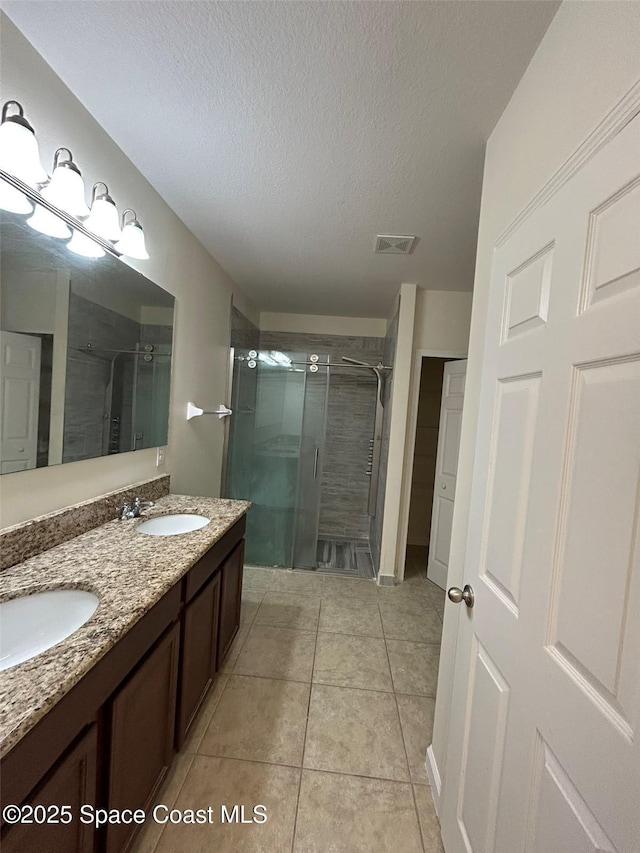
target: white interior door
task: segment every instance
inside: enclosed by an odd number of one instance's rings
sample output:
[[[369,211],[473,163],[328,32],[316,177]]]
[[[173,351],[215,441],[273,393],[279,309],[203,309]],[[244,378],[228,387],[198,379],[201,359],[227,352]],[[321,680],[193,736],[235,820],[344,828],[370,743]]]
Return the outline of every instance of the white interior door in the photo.
[[[427,569],[427,577],[444,589],[446,585],[447,579],[458,461],[462,412],[467,364],[466,360],[446,362],[444,366],[443,388],[439,426],[430,540]]]
[[[39,393],[41,356],[41,338],[34,336],[2,331],[0,335],[0,387],[2,410],[0,417],[0,473],[5,474],[36,467]]]
[[[443,838],[447,853],[596,853],[637,853],[640,849],[640,138],[640,117],[633,119],[495,249],[488,312],[465,579],[476,591],[473,610],[458,603],[458,634],[447,757],[441,808]]]

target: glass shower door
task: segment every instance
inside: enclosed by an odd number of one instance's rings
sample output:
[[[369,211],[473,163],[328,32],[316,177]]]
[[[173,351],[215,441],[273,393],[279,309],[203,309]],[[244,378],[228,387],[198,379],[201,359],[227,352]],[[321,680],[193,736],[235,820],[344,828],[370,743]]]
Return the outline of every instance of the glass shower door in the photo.
[[[303,433],[306,386],[306,372],[303,363],[308,360],[305,353],[262,351],[241,351],[235,355],[230,430],[225,491],[227,497],[250,500],[253,504],[247,515],[246,548],[246,563],[254,565],[292,567],[294,563],[294,538],[297,529],[300,455],[308,456],[309,441],[303,442]]]
[[[171,362],[171,344],[155,344],[152,352],[141,351],[139,355],[133,356],[135,367],[133,390],[132,435],[132,447],[136,450],[139,446],[148,447],[159,447],[167,444],[168,434],[168,420]]]

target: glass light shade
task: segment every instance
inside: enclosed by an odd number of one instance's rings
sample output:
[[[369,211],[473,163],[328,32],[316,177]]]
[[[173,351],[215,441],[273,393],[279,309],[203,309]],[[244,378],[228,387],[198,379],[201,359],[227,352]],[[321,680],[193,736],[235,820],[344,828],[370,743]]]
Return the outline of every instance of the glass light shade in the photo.
[[[32,186],[47,181],[48,176],[40,161],[38,142],[33,131],[23,124],[8,118],[0,126],[0,168]]]
[[[90,215],[84,224],[86,228],[104,239],[114,241],[119,239],[122,233],[120,228],[118,212],[115,203],[104,198],[96,198],[91,207]]]
[[[42,191],[42,196],[57,207],[77,218],[89,216],[90,211],[85,201],[85,191],[84,182],[79,172],[65,165],[58,165],[54,170],[50,182]]]
[[[105,253],[101,246],[93,240],[80,232],[74,229],[72,238],[67,245],[68,249],[76,254],[90,258],[98,258],[104,256]]]
[[[148,259],[149,257],[146,249],[144,233],[142,228],[136,221],[126,223],[122,230],[122,236],[119,242],[114,246],[118,251],[124,255],[136,259]]]
[[[5,181],[0,178],[0,209],[19,214],[30,214],[33,210],[33,204],[23,193],[16,189]]]
[[[71,230],[62,219],[45,208],[36,204],[34,214],[27,220],[27,224],[36,231],[57,238],[65,239],[71,236]]]

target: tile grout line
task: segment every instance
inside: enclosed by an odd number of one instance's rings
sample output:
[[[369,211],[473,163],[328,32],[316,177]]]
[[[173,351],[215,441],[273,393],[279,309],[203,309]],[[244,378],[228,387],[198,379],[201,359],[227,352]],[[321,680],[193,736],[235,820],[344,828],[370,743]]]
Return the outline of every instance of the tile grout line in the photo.
[[[252,674],[254,673],[235,672],[227,673],[229,677],[232,675],[237,677],[262,679],[267,680],[288,682],[302,684],[312,684],[312,681],[307,681],[297,678],[287,678],[280,676],[266,675]]]
[[[179,797],[197,755],[196,753],[192,753],[190,762],[183,779],[169,808],[173,808]],[[168,824],[165,824],[161,830],[151,852],[152,853],[157,850],[165,830]],[[167,785],[169,781],[169,774],[168,774],[164,784]],[[139,842],[141,836],[138,836],[137,841]],[[184,754],[189,756],[189,753]],[[157,802],[160,802],[159,797]]]
[[[311,672],[311,680],[304,735],[303,742],[298,791],[296,802],[291,848],[291,853],[294,853],[299,806],[302,780],[302,774],[304,767],[304,760],[306,749],[306,743],[310,714],[311,700],[313,689],[313,678],[319,630],[320,617],[322,608],[322,601],[321,599],[318,615],[318,619]]]
[[[415,786],[426,788],[431,788],[426,782],[414,782],[382,776],[370,775],[359,773],[354,773],[342,770],[333,770],[322,768],[303,767],[302,765],[289,764],[262,759],[241,757],[225,755],[215,755],[208,753],[192,753],[192,758],[207,758],[219,760],[243,762],[278,767],[286,767],[295,770],[305,770],[310,773],[323,773],[338,776],[347,776],[360,779],[377,781],[412,787]]]
[[[413,785],[411,767],[409,760],[404,731],[401,718],[394,683],[394,700],[398,722],[402,739],[403,747],[406,761],[412,800],[417,824],[420,842],[423,852],[426,853],[426,849],[423,836],[414,788]],[[393,674],[391,667],[387,645],[387,641],[385,636],[385,649],[392,680],[393,682]]]

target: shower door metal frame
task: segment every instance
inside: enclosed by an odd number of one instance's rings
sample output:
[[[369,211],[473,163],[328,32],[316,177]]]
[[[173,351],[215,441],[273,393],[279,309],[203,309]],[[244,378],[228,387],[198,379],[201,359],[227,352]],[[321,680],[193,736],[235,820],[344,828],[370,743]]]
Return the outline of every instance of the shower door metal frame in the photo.
[[[225,496],[228,483],[228,456],[230,443],[231,421],[232,416],[223,419],[223,444],[221,466],[221,472],[220,495]],[[235,347],[229,346],[229,359],[227,371],[227,375],[225,399],[229,400],[228,406],[233,409],[232,403],[233,399],[234,381],[234,369],[236,361],[235,354]],[[240,381],[239,370],[238,372],[238,381]]]
[[[328,363],[314,362],[309,361],[303,363],[326,368],[325,387],[324,415],[321,442],[321,447],[315,446],[313,474],[314,480],[317,480],[318,470],[322,473],[322,462],[324,458],[328,411],[330,384],[330,372]],[[307,569],[310,567],[295,567],[296,546],[299,535],[299,529],[297,524],[294,529],[294,534],[292,539],[291,562],[291,568]],[[299,464],[297,477],[296,500],[296,510],[300,502],[301,484],[303,473],[301,464]],[[305,371],[303,399],[303,425],[302,432],[304,432],[304,411],[309,371]],[[322,493],[322,485],[320,482],[320,497],[318,507],[318,524],[316,530],[316,552],[318,536]],[[301,362],[292,362],[292,366],[302,364]],[[321,456],[320,465],[317,465]]]

